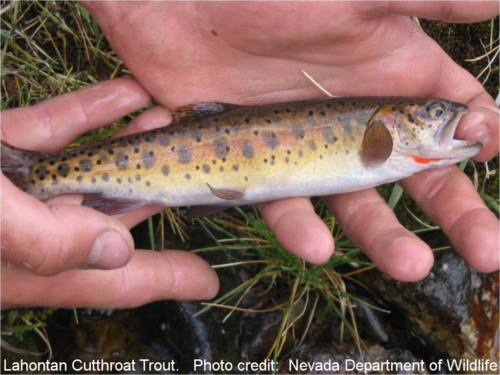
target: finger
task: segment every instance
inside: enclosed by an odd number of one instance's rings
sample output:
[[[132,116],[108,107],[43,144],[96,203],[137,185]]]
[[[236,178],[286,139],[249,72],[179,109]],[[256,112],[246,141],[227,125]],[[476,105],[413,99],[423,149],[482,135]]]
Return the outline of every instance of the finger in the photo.
[[[315,264],[319,264],[326,263],[332,255],[334,250],[334,243],[332,235],[322,220],[317,216],[309,199],[305,198],[291,198],[277,201],[262,203],[257,205],[267,224],[274,233],[277,239],[285,249],[300,258]]]
[[[440,226],[450,239],[455,248],[472,267],[481,272],[491,272],[499,269],[499,226],[498,219],[486,206],[477,193],[469,178],[455,166],[443,168],[423,172],[401,181],[401,185],[412,197],[416,202],[436,224]]]
[[[72,268],[84,266],[107,269],[121,267],[127,263],[131,257],[134,246],[132,237],[126,228],[120,223],[105,215],[88,208],[72,204],[54,204],[50,207],[19,190],[2,174],[2,195],[9,198],[1,200],[1,246],[2,258],[11,262],[22,265],[38,275],[52,275]]]
[[[499,148],[499,115],[498,108],[489,94],[483,92],[478,96],[467,103],[470,110],[469,114],[465,115],[458,126],[455,137],[457,139],[483,142],[483,147],[479,153],[473,157],[473,160],[483,162],[490,160],[498,154]]]
[[[128,78],[120,78],[95,84],[78,90],[74,92],[52,98],[30,107],[13,109],[2,112],[2,139],[15,146],[27,149],[49,152],[56,152],[73,140],[79,135],[87,131],[107,125],[131,112],[146,106],[150,102],[150,97],[147,93],[135,80]]]
[[[356,245],[360,247],[379,269],[388,274],[396,280],[411,282],[421,280],[427,276],[433,264],[433,254],[429,247],[414,234],[406,229],[400,224],[392,211],[375,189],[369,189],[361,191],[324,197],[325,201],[330,208],[346,234]]]
[[[436,20],[441,20],[447,22],[460,22],[469,23],[478,22],[490,19],[498,15],[498,3],[486,1],[465,2],[451,1],[436,1],[432,2],[420,1],[384,1],[380,2],[354,3],[354,4],[360,12],[374,16],[385,16],[394,14],[419,17]]]
[[[131,134],[154,129],[166,126],[171,123],[172,119],[172,115],[170,111],[166,108],[161,106],[155,106],[148,109],[142,113],[138,116],[123,129],[115,135],[115,137],[124,136]]]
[[[220,286],[216,273],[204,260],[190,253],[181,251],[166,251],[158,252],[137,250],[132,259],[125,267],[114,270],[72,270],[50,277],[42,277],[15,266],[8,266],[2,262],[2,308],[8,308],[29,306],[76,307],[87,307],[101,309],[130,308],[142,305],[153,301],[166,299],[185,300],[207,299],[215,296]]]

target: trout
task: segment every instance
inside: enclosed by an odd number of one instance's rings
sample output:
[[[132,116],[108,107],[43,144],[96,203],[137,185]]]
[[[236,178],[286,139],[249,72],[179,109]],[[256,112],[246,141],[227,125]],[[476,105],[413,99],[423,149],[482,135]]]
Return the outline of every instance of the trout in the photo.
[[[20,189],[41,200],[64,194],[84,194],[84,204],[112,215],[150,204],[165,206],[192,206],[190,213],[192,217],[209,215],[229,207],[298,196],[321,196],[356,191],[399,180],[424,170],[457,163],[476,154],[482,147],[481,143],[453,139],[459,120],[468,110],[465,105],[440,99],[361,97],[343,97],[250,106],[220,103],[201,103],[181,107],[174,115],[173,123],[162,128],[103,141],[72,151],[50,154],[19,149],[1,143],[1,171]]]

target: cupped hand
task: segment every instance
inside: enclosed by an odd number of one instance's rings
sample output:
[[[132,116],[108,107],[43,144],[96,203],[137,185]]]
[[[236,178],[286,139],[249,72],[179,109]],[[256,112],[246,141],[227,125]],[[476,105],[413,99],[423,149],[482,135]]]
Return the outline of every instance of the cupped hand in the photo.
[[[407,96],[440,97],[468,104],[471,112],[461,120],[457,135],[463,139],[482,141],[486,145],[474,160],[487,161],[498,153],[498,109],[492,99],[472,76],[454,62],[409,16],[414,16],[451,22],[476,22],[488,19],[498,14],[497,3],[435,2],[235,3],[218,2],[182,3],[85,2],[84,4],[97,19],[112,45],[141,84],[158,102],[170,108],[193,102],[221,101],[242,104],[253,104],[312,98],[323,95],[300,73],[305,69],[335,96]],[[480,271],[491,272],[499,269],[498,221],[481,200],[470,181],[456,166],[421,173],[400,183],[434,222],[445,231],[458,251],[472,267]],[[324,198],[348,236],[371,258],[380,269],[398,280],[417,281],[427,276],[433,262],[433,254],[428,246],[400,224],[392,211],[374,189]],[[331,235],[306,198],[295,198],[258,205],[265,219],[281,243],[291,252],[313,263],[325,262],[333,254],[334,244]]]
[[[138,306],[158,299],[175,299],[182,300],[212,298],[218,291],[218,279],[212,268],[200,258],[187,252],[175,251],[154,252],[134,249],[134,243],[128,229],[159,209],[152,206],[134,213],[113,218],[81,205],[83,196],[62,196],[43,203],[19,190],[2,174],[1,191],[1,305],[2,309],[26,306],[41,306],[119,308]],[[97,84],[47,100],[31,107],[2,111],[2,140],[18,147],[52,153],[59,151],[82,133],[106,125],[148,104],[151,97],[132,79],[121,78]],[[170,122],[170,113],[164,109],[154,108],[137,117],[122,133],[141,131],[146,126],[162,126]]]

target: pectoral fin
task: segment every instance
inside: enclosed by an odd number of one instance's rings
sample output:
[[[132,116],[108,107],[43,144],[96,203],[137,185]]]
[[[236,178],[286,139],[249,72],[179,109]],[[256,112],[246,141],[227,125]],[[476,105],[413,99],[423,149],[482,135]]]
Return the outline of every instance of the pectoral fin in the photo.
[[[393,139],[389,131],[383,123],[379,120],[369,124],[364,134],[360,152],[361,162],[367,167],[375,167],[385,162],[391,155],[393,147]]]
[[[222,199],[227,200],[232,200],[239,199],[243,198],[244,194],[244,193],[241,192],[236,190],[226,189],[218,189],[213,187],[208,184],[207,185],[213,194]]]

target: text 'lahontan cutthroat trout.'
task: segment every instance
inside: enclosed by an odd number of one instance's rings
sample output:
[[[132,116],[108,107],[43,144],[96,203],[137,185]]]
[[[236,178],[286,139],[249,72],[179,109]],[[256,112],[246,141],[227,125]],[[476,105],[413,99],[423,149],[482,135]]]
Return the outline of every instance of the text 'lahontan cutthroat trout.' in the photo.
[[[355,191],[398,180],[427,169],[456,163],[476,154],[483,147],[481,143],[453,139],[458,122],[467,109],[465,105],[439,99],[356,97],[350,98],[331,98],[253,106],[243,106],[219,103],[203,103],[182,107],[174,114],[174,122],[167,127],[100,142],[77,150],[53,155],[13,148],[3,143],[1,149],[1,170],[20,189],[41,200],[63,194],[84,194],[84,204],[110,214],[123,212],[149,204],[172,206],[202,206],[192,208],[191,216],[205,216],[232,206],[299,196],[318,196]]]

